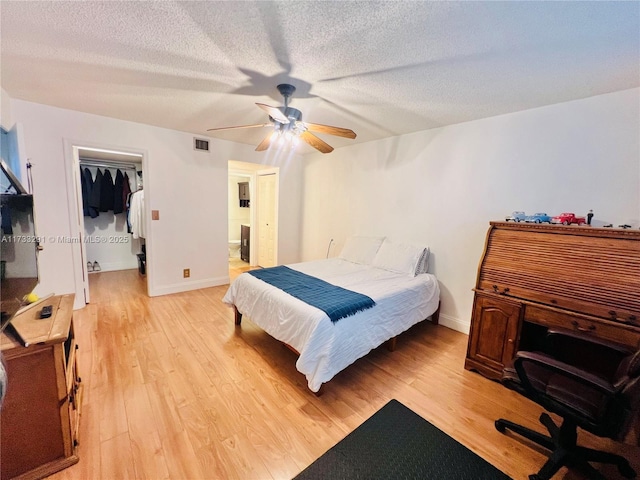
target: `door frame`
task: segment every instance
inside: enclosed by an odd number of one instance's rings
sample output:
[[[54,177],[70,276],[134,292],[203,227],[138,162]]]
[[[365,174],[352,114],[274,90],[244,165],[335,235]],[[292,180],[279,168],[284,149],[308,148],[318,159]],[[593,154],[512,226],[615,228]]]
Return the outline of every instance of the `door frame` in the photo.
[[[136,148],[103,144],[87,141],[68,139],[64,138],[64,155],[66,174],[68,207],[70,218],[70,233],[71,237],[80,239],[72,244],[72,260],[75,284],[75,300],[74,309],[81,308],[90,302],[89,281],[88,271],[86,265],[86,256],[85,231],[82,200],[82,186],[80,174],[80,168],[79,149],[98,149],[118,153],[141,155],[143,178],[148,179],[148,155],[146,151]],[[152,284],[152,273],[151,262],[147,261],[146,270],[147,296]],[[145,241],[147,257],[151,249],[150,239],[146,237]],[[150,214],[146,211],[146,231],[150,233],[149,222]],[[147,201],[144,209],[148,210],[149,203]],[[148,197],[147,187],[145,187],[145,196]]]
[[[279,249],[278,239],[279,229],[279,201],[280,167],[266,167],[262,164],[258,164],[232,160],[228,160],[227,178],[231,175],[250,176],[250,191],[251,205],[250,220],[251,224],[250,235],[250,266],[257,266],[258,258],[258,250],[259,246],[257,205],[258,199],[257,185],[258,175],[264,175],[275,174],[276,182],[274,206],[276,222],[278,226],[275,233],[276,242],[274,256],[277,264]]]

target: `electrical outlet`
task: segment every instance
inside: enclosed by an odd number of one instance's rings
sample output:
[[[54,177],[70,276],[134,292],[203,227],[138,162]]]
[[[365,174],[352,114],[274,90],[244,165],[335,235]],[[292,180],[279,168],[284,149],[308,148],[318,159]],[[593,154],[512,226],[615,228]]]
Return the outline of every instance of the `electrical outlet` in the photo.
[[[190,276],[190,269],[187,268],[183,270],[183,277],[185,278],[189,278]]]

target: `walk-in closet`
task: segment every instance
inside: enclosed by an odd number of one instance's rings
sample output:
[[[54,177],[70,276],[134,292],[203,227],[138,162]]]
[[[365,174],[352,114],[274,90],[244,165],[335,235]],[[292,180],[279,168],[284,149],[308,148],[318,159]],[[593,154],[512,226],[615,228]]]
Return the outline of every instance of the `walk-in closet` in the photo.
[[[82,188],[82,212],[84,224],[84,258],[90,282],[94,273],[108,271],[137,269],[143,277],[146,273],[145,222],[144,215],[144,196],[142,166],[142,159],[140,155],[111,152],[106,152],[83,148],[79,150],[80,179]]]

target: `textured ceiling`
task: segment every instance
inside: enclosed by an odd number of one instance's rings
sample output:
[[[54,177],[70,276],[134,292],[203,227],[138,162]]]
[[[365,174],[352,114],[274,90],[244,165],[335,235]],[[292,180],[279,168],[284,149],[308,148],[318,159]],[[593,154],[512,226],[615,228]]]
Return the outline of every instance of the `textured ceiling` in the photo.
[[[282,104],[276,85],[285,81],[298,87],[290,105],[303,111],[303,120],[350,128],[358,134],[356,141],[319,134],[335,147],[432,128],[640,86],[640,2],[394,2],[286,2],[54,1],[0,1],[1,30],[1,87],[15,98],[201,134],[213,127],[264,123],[268,117],[254,103]],[[216,137],[253,144],[260,143],[266,128],[216,133]]]

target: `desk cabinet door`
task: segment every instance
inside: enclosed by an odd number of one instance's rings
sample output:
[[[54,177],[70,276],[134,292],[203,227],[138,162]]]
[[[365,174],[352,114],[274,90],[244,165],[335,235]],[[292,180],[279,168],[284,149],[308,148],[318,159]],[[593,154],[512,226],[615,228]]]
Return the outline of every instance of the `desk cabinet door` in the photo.
[[[477,295],[475,300],[468,351],[468,358],[492,370],[497,374],[501,373],[503,368],[514,356],[516,351],[522,306],[516,302]]]

